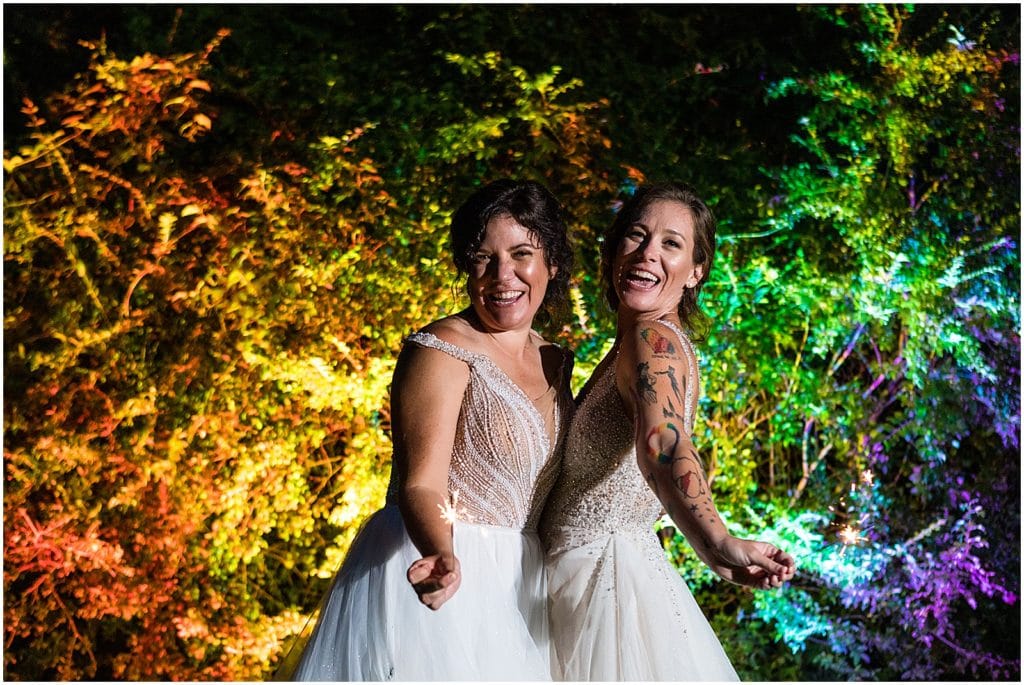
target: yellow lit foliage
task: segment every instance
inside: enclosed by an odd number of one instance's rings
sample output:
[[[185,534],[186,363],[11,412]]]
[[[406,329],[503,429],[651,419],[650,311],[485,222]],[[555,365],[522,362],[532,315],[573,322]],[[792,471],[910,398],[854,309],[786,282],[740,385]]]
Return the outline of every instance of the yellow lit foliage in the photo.
[[[437,136],[403,178],[383,173],[368,151],[373,122],[342,133],[312,135],[299,162],[269,137],[244,159],[234,150],[219,154],[215,143],[221,112],[209,104],[208,58],[228,33],[223,31],[202,51],[168,57],[144,55],[123,61],[95,43],[90,70],[44,107],[25,101],[33,139],[4,156],[5,455],[5,675],[23,679],[252,679],[271,671],[287,638],[300,630],[364,518],[382,503],[390,467],[387,398],[393,362],[403,336],[457,306],[446,248],[447,221],[454,204],[482,180],[475,143],[483,116],[468,110]],[[595,104],[560,105],[555,71],[536,79],[492,54],[483,60],[504,100],[492,110],[487,146],[502,150],[486,177],[543,169],[557,193],[584,199],[612,193],[605,176],[585,171],[608,141],[585,118]],[[569,206],[578,237],[590,238],[582,205]]]

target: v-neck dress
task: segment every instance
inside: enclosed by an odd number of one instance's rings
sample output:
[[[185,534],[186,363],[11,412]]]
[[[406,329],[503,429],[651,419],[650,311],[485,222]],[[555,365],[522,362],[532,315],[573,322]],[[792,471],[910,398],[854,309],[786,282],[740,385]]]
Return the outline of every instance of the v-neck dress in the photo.
[[[397,505],[398,479],[394,470],[385,506],[369,518],[359,533],[320,608],[318,621],[290,678],[303,681],[419,680],[523,681],[552,679],[543,553],[536,530],[543,504],[557,476],[562,438],[574,407],[569,383],[573,355],[564,349],[560,377],[544,396],[532,401],[492,360],[421,331],[407,337],[406,343],[439,350],[468,364],[470,376],[461,407],[449,472],[449,495],[457,494],[453,532],[455,552],[461,564],[462,579],[459,591],[436,612],[423,606],[405,578],[408,567],[422,556],[410,540]]]
[[[738,676],[709,623],[682,578],[669,562],[653,528],[663,507],[641,474],[636,457],[634,426],[615,384],[615,357],[605,358],[585,387],[567,435],[561,473],[548,501],[540,531],[545,545],[552,642],[555,656],[554,679],[571,681],[736,681]],[[699,380],[695,350],[687,335],[670,321],[660,321],[674,331],[688,360],[689,374],[684,384],[684,430],[691,435],[697,407]]]

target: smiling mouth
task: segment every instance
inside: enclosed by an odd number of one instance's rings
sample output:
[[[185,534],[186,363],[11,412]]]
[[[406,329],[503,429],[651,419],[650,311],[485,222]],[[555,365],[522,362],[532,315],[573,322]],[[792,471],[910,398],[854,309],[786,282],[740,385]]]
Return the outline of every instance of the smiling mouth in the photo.
[[[521,291],[501,291],[499,292],[489,293],[486,297],[489,302],[497,306],[502,307],[511,306],[517,303],[523,297],[525,293]]]
[[[632,288],[645,290],[650,289],[656,286],[660,283],[660,279],[648,271],[633,268],[625,273],[623,279],[626,285]]]

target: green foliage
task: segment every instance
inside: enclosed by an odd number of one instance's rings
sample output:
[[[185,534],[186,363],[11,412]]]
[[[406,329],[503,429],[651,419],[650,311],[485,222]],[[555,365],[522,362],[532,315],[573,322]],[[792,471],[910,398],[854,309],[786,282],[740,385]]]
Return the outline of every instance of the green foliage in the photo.
[[[252,7],[244,15],[196,5],[97,11],[11,9],[13,22],[45,35],[108,24],[122,60],[103,41],[86,44],[91,64],[51,98],[24,101],[26,129],[9,136],[4,158],[5,498],[5,677],[12,679],[254,679],[267,676],[313,609],[363,519],[381,504],[389,472],[388,382],[403,335],[464,305],[446,250],[447,219],[461,200],[483,182],[505,175],[541,180],[565,203],[577,253],[572,312],[545,332],[575,349],[577,389],[607,349],[615,326],[596,278],[600,240],[615,201],[643,179],[679,178],[695,184],[720,216],[720,250],[705,297],[716,326],[701,351],[704,395],[698,441],[732,531],[778,542],[801,558],[801,574],[784,592],[752,593],[717,581],[667,526],[662,536],[744,679],[1019,679],[1018,642],[995,628],[1015,620],[1019,571],[1019,308],[1019,29],[999,7],[820,6],[751,13],[744,7],[480,6]],[[23,56],[46,48],[27,31],[5,48],[5,78],[49,89],[56,76],[32,73]],[[165,57],[169,44],[201,46]],[[989,534],[996,521],[1009,523],[1010,534]]]
[[[409,163],[402,176],[382,172],[368,151],[381,144],[375,123],[313,138],[299,162],[271,143],[250,159],[189,165],[203,137],[215,136],[219,111],[204,102],[214,89],[202,75],[226,31],[202,51],[164,58],[146,54],[125,62],[95,43],[90,71],[51,101],[48,118],[26,101],[34,132],[30,142],[5,157],[5,395],[5,586],[6,670],[13,676],[34,679],[256,678],[272,669],[284,640],[299,630],[365,517],[382,504],[389,471],[388,385],[402,336],[458,306],[446,251],[447,220],[457,199],[488,176],[527,170],[550,185],[580,183],[581,169],[596,169],[590,150],[607,142],[586,118],[598,105],[558,102],[574,84],[555,85],[557,68],[537,78],[489,53],[479,60],[450,56],[470,74],[484,68],[492,85],[481,90],[480,114],[465,103],[410,160],[401,145],[383,158]],[[495,149],[503,155],[480,167],[482,151]],[[600,180],[577,187],[603,192]]]
[[[861,68],[782,80],[771,92],[771,97],[808,96],[813,100],[794,139],[810,159],[773,172],[780,196],[764,205],[761,236],[771,238],[771,248],[757,255],[727,235],[711,284],[709,308],[719,326],[707,345],[705,415],[707,458],[723,508],[740,512],[753,494],[761,502],[736,527],[751,537],[800,520],[801,538],[782,537],[806,561],[802,572],[810,588],[755,598],[756,615],[777,625],[781,637],[797,651],[819,643],[812,656],[820,677],[951,677],[965,669],[999,678],[1020,669],[1011,658],[986,655],[982,646],[991,636],[957,630],[950,622],[931,626],[950,652],[915,660],[888,628],[914,621],[901,614],[942,615],[956,610],[976,592],[1000,594],[973,572],[947,567],[940,574],[953,589],[936,596],[872,595],[870,611],[847,619],[845,595],[875,587],[882,576],[895,588],[913,585],[916,573],[885,561],[907,538],[921,539],[920,521],[941,521],[941,534],[923,536],[929,559],[981,543],[952,533],[980,514],[950,507],[948,491],[972,498],[969,481],[1006,460],[1013,463],[1020,433],[1016,367],[1019,363],[1019,156],[1005,157],[1015,130],[1018,75],[1007,52],[952,40],[931,51],[921,49],[931,35],[913,37],[902,31],[910,10],[866,5],[858,18],[842,7],[835,10],[850,31],[863,31]],[[878,480],[872,495],[854,506],[843,486],[856,485],[870,471]],[[982,452],[961,449],[962,442],[985,424],[997,426]],[[914,636],[925,654],[933,639],[923,626]],[[978,184],[979,167],[991,170],[991,183]],[[830,536],[809,547],[814,530]],[[1013,593],[1001,595],[1009,605],[1017,603]]]

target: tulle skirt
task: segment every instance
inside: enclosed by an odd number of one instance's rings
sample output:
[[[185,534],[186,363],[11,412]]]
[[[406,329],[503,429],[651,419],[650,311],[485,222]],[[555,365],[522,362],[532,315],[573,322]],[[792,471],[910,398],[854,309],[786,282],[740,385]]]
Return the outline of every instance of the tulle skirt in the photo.
[[[734,681],[739,679],[713,630],[677,571],[668,563],[652,529],[641,535],[590,533],[563,528],[548,537],[547,576],[555,679],[571,681]]]
[[[422,556],[409,539],[397,506],[389,505],[373,515],[359,533],[320,608],[318,621],[292,672],[283,676],[297,681],[459,681],[508,681],[551,680],[550,651],[542,548],[535,533],[507,528],[456,522],[454,532],[455,551],[461,565],[462,579],[459,591],[436,612],[422,605],[405,577],[409,565]]]

